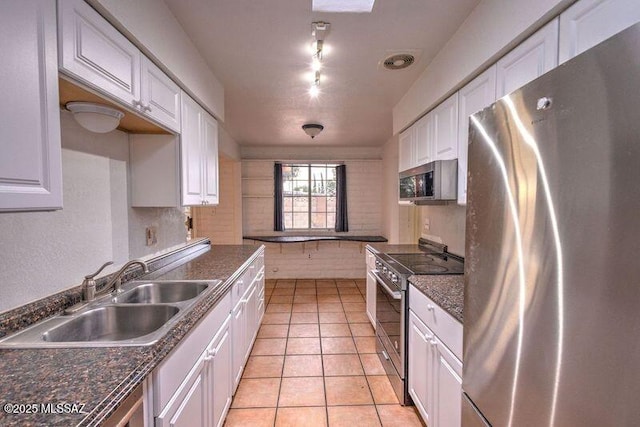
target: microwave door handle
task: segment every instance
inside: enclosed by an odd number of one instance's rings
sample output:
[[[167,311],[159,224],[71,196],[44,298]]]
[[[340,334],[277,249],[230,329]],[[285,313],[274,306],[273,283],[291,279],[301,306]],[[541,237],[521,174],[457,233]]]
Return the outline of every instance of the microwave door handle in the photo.
[[[384,282],[378,274],[378,270],[373,270],[372,272],[376,279],[378,283],[379,283],[389,296],[396,300],[401,300],[402,298],[402,293],[398,291],[396,292],[392,291]]]

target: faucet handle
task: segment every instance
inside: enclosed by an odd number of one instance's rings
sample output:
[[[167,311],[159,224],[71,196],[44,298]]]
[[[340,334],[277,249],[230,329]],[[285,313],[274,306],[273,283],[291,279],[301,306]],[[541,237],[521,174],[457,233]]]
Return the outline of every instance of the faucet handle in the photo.
[[[109,261],[102,265],[95,273],[88,275],[85,276],[85,279],[88,280],[92,279],[96,276],[106,267],[113,264],[113,261]]]

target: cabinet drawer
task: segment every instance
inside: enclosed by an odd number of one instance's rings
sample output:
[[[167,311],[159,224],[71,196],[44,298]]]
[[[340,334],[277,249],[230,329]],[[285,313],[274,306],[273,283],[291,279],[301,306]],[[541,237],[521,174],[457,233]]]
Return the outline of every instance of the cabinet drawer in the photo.
[[[234,283],[232,287],[232,300],[231,302],[233,308],[238,304],[245,294],[251,284],[251,275],[250,268],[247,268]]]
[[[458,359],[462,360],[463,336],[463,327],[461,323],[412,285],[409,286],[409,301],[410,309],[414,311],[421,321],[434,332],[437,336],[455,355]]]
[[[206,316],[172,352],[170,356],[165,359],[153,373],[154,393],[154,413],[164,408],[211,341],[212,335],[221,328],[231,311],[231,297],[228,293]]]

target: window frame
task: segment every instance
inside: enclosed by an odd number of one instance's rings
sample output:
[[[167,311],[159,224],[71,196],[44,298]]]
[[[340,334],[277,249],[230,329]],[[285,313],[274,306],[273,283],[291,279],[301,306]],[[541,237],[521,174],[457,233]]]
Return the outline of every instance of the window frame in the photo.
[[[308,169],[308,177],[306,182],[308,189],[306,197],[308,198],[308,223],[309,227],[305,228],[299,228],[293,227],[294,221],[292,215],[291,223],[292,227],[287,227],[285,217],[287,213],[295,214],[295,210],[287,211],[285,208],[285,201],[287,197],[291,198],[293,203],[294,196],[284,196],[285,176],[283,172],[282,181],[283,193],[282,210],[284,225],[284,231],[301,232],[328,232],[334,230],[337,216],[337,171],[336,169],[341,163],[331,162],[322,163],[318,162],[281,162],[283,169],[287,167],[304,167]],[[326,182],[334,182],[336,186],[335,194],[333,196],[325,195],[324,197],[327,202],[329,197],[334,197],[335,203],[333,212],[329,212],[328,208],[325,203],[325,209],[323,212],[313,211],[312,183],[312,174],[311,172],[313,167],[320,167],[328,169],[330,168],[334,169],[334,179],[326,179]],[[312,228],[312,215],[315,213],[323,213],[325,216],[326,227],[320,228]],[[334,217],[333,226],[327,223],[326,218],[329,213],[333,213]],[[301,180],[289,179],[290,182]]]

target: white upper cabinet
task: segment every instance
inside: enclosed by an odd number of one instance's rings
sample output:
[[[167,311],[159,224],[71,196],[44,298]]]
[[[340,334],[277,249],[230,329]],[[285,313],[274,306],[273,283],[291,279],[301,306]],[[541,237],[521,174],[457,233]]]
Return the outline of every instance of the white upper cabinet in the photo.
[[[434,145],[435,127],[434,116],[428,114],[420,119],[420,120],[413,125],[414,130],[415,160],[412,166],[416,166],[428,163],[434,160]]]
[[[458,94],[458,105],[459,109],[458,128],[458,204],[466,204],[467,182],[468,137],[469,133],[469,116],[495,102],[496,84],[496,66],[494,65],[461,89]]]
[[[0,106],[1,125],[0,132],[0,211],[27,210],[49,210],[62,208],[62,182],[60,121],[58,87],[56,21],[55,1],[51,0],[0,1],[0,49],[3,57],[0,72],[3,100]]]
[[[218,165],[218,125],[216,120],[202,109],[203,117],[203,131],[204,157],[203,161],[204,165],[203,170],[204,174],[204,199],[207,204],[218,204],[219,200],[218,192],[219,188],[218,181],[219,174]]]
[[[399,172],[404,171],[413,167],[415,162],[415,127],[412,126],[400,134],[399,139]]]
[[[636,0],[579,0],[560,15],[559,46],[559,62],[562,63],[592,47],[632,25],[640,21],[640,1]]]
[[[180,132],[180,114],[181,108],[180,103],[181,91],[178,85],[173,82],[168,76],[147,58],[143,56],[141,63],[141,105],[139,108],[143,109],[146,114],[168,128],[177,132]]]
[[[434,160],[443,160],[456,159],[458,155],[458,94],[456,93],[436,107],[429,115],[433,115],[433,144]]]
[[[83,0],[66,0],[58,2],[59,40],[59,66],[61,71],[88,86],[118,101],[130,109],[157,122],[172,131],[180,132],[180,100],[181,92],[179,86],[145,56],[124,36]]]
[[[182,202],[184,206],[218,204],[218,145],[217,122],[208,113],[186,94],[182,92],[181,101],[182,128],[180,149],[181,155],[182,189]]]
[[[62,71],[132,107],[136,107],[140,99],[140,67],[141,55],[138,49],[86,3],[81,0],[66,0],[58,2],[59,8],[60,66]]]
[[[557,66],[558,62],[558,19],[556,18],[508,53],[497,62],[497,87],[496,98],[498,99],[512,92],[521,87]]]

